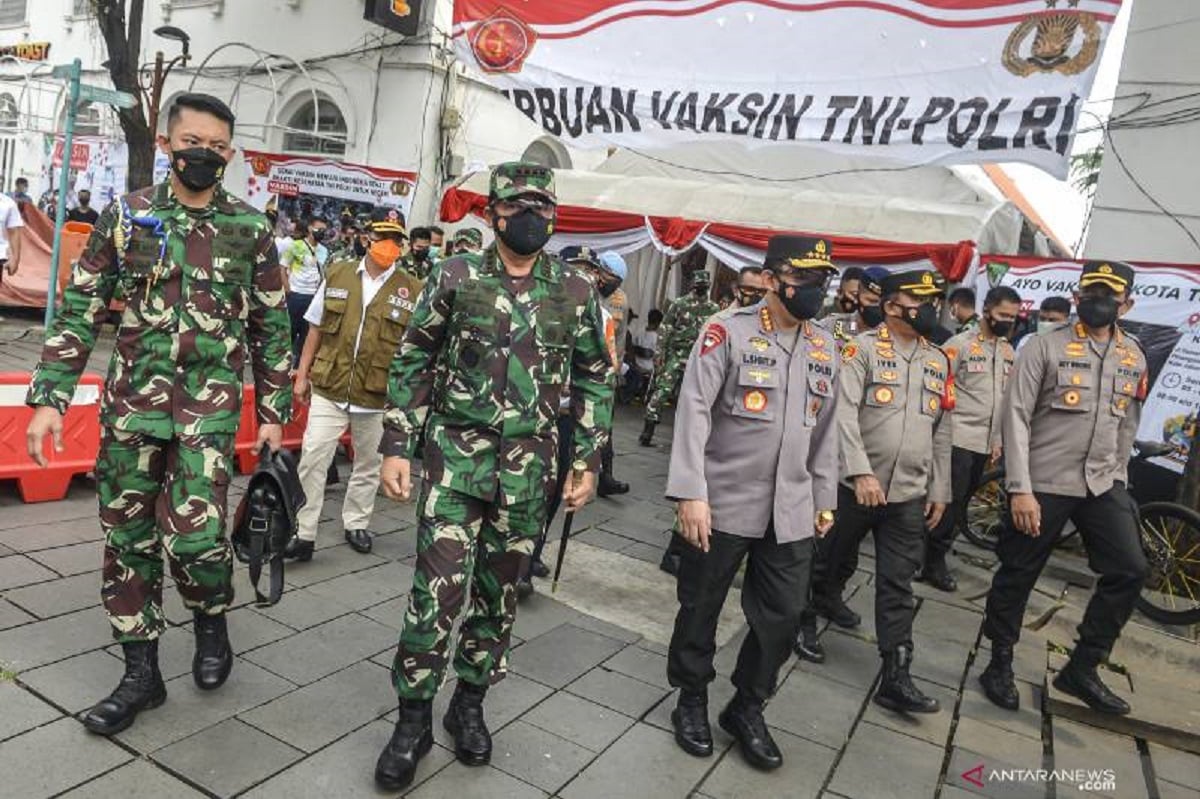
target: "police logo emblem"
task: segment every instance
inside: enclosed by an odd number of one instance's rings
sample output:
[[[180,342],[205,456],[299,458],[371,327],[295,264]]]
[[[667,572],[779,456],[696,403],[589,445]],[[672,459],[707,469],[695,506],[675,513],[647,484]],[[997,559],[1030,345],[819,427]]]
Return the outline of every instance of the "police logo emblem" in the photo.
[[[1080,395],[1078,391],[1070,390],[1063,395],[1063,403],[1071,407],[1078,405],[1080,401]]]
[[[842,351],[842,357],[843,361],[850,361],[855,357],[858,351],[857,344],[851,343],[845,346]]]
[[[751,390],[746,392],[743,398],[743,405],[746,410],[755,413],[760,413],[766,409],[767,405],[767,397],[764,392],[757,390]]]
[[[1009,72],[1019,77],[1026,77],[1039,73],[1059,73],[1063,75],[1077,75],[1088,69],[1099,56],[1102,30],[1094,14],[1075,10],[1080,0],[1065,0],[1069,8],[1055,9],[1061,0],[1046,0],[1048,12],[1026,17],[1010,34],[1002,51],[1002,63]],[[1071,53],[1076,41],[1080,42],[1077,52]],[[1026,45],[1032,35],[1032,42]]]
[[[894,397],[893,391],[887,387],[878,387],[873,394],[876,401],[881,404],[890,404]]]

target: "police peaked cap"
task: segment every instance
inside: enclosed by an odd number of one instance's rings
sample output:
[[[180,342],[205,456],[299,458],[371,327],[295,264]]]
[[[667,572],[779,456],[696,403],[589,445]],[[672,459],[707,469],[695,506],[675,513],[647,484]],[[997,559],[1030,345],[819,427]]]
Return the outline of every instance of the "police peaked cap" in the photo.
[[[1107,286],[1118,293],[1130,291],[1133,287],[1135,272],[1132,266],[1126,263],[1114,261],[1088,261],[1083,267],[1079,283],[1080,288],[1098,284]]]
[[[572,245],[563,248],[559,253],[559,257],[563,260],[569,263],[585,263],[598,269],[603,267],[600,261],[598,252],[589,247]]]
[[[816,237],[788,235],[776,235],[769,240],[766,255],[767,263],[779,260],[792,269],[819,269],[837,271],[831,260],[833,246],[827,239]]]
[[[370,230],[374,233],[399,235],[407,239],[403,215],[398,209],[380,206],[375,208],[371,215]]]
[[[889,274],[882,282],[882,293],[884,297],[899,293],[905,293],[915,297],[922,298],[942,295],[944,291],[944,284],[939,281],[937,275],[931,270],[920,269],[898,272]]]

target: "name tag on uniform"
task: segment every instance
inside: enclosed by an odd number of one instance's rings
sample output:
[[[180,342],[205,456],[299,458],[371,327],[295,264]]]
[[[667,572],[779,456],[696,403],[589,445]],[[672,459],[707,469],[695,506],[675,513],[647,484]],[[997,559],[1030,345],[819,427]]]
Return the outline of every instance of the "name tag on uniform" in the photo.
[[[331,287],[327,287],[325,294],[326,299],[347,299],[349,295],[348,289]]]
[[[414,304],[410,301],[400,296],[393,295],[388,297],[388,303],[393,306],[404,310],[413,311],[415,308]]]

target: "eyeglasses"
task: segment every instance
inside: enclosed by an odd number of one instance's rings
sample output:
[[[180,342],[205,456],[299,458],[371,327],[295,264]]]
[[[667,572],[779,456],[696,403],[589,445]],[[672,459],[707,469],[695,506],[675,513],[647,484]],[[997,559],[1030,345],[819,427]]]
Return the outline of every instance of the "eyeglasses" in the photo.
[[[494,205],[495,211],[501,216],[505,217],[514,215],[528,209],[547,219],[553,218],[556,210],[556,205],[551,201],[538,197],[520,197],[508,200],[499,200]]]

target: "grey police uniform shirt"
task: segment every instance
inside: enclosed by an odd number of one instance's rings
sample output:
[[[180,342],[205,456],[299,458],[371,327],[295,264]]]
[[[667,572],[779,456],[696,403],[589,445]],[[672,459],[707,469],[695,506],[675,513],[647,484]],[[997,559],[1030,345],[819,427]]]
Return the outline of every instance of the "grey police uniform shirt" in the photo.
[[[950,479],[951,427],[948,408],[952,403],[946,382],[948,375],[948,357],[937,347],[923,338],[907,345],[913,347],[910,357],[895,341],[885,325],[858,336],[843,348],[838,416],[842,482],[852,488],[855,476],[875,474],[889,504],[924,498],[929,502],[947,503],[951,500]]]
[[[1138,342],[1118,329],[1106,345],[1094,343],[1080,322],[1033,337],[1019,355],[1005,395],[1003,418],[1006,483],[1009,493],[1046,493],[1077,497],[1101,494],[1110,489],[1115,481],[1127,482],[1127,466],[1146,392],[1147,360]]]
[[[837,369],[833,337],[815,322],[804,323],[798,331],[776,331],[765,302],[755,306],[728,310],[710,319],[691,353],[679,393],[666,495],[673,500],[696,499],[710,503],[712,529],[746,538],[763,538],[773,519],[776,541],[786,543],[813,537],[815,513],[836,508],[837,464],[835,409],[837,398]]]
[[[1005,386],[1014,364],[1015,355],[1011,343],[1006,339],[994,337],[988,340],[978,328],[962,332],[947,341],[943,348],[950,362],[956,398],[951,420],[953,446],[976,453],[987,454],[1001,444],[1001,422]]]

